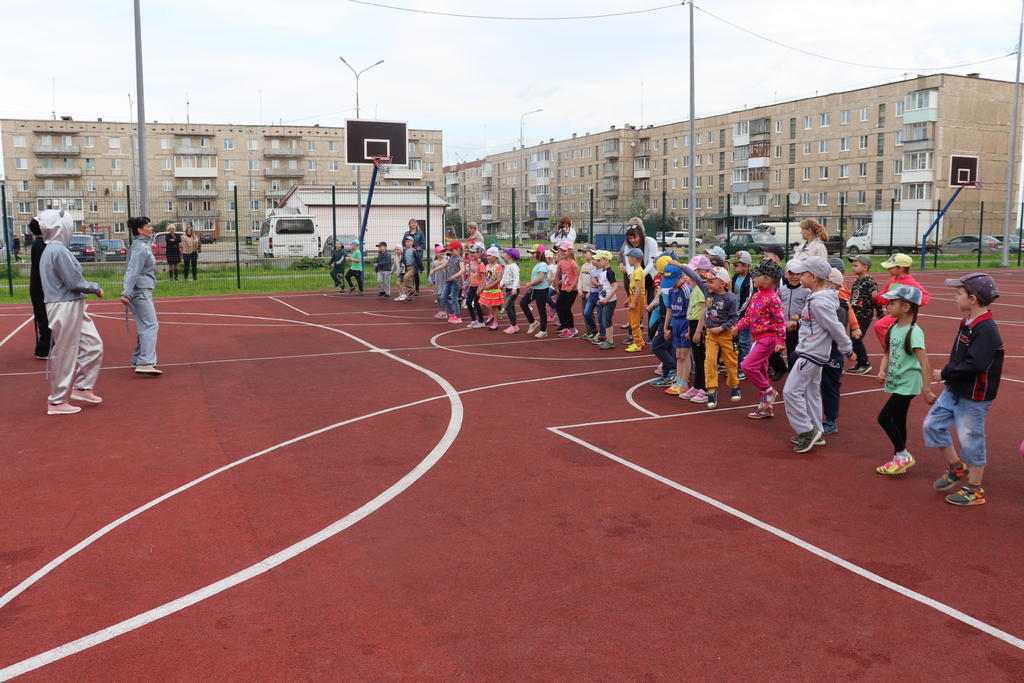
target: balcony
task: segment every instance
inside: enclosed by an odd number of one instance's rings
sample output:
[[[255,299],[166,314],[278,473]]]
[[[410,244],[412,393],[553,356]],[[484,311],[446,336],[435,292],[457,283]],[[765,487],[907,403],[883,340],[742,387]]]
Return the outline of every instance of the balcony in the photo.
[[[264,138],[276,138],[287,139],[296,138],[300,138],[303,136],[297,132],[280,131],[278,132],[264,132]]]
[[[180,218],[217,218],[220,212],[216,210],[192,210],[182,209],[177,212],[177,216]]]
[[[933,150],[935,146],[935,140],[931,137],[927,138],[912,140],[905,140],[903,147],[903,153],[920,151]]]
[[[615,187],[603,187],[602,192],[603,196],[609,197],[618,196],[619,194],[619,189],[616,185]]]
[[[930,183],[934,182],[935,171],[931,169],[921,170],[910,170],[904,169],[900,176],[900,183]]]
[[[182,156],[215,156],[217,152],[215,148],[211,146],[203,147],[179,146],[174,149],[175,155]]]
[[[550,218],[550,210],[531,210],[529,213],[529,217],[534,220],[539,219],[545,219]]]
[[[496,214],[491,211],[483,211],[481,214],[481,220],[489,221],[496,219]]]
[[[542,161],[531,162],[528,167],[528,170],[547,169],[551,168],[551,160],[540,160]]]
[[[176,197],[179,198],[192,199],[196,198],[200,199],[211,198],[215,198],[219,196],[219,191],[215,189],[201,189],[184,188],[176,190]]]
[[[392,179],[399,179],[418,180],[423,178],[423,173],[422,169],[412,169],[401,167],[392,166],[386,177]]]
[[[489,164],[483,164],[481,168],[480,175],[481,178],[490,179],[493,175],[493,169],[492,165],[488,163]]]
[[[268,178],[300,178],[304,176],[305,172],[303,169],[279,169],[269,168],[264,170],[264,176]]]
[[[38,189],[34,191],[37,197],[56,198],[83,198],[83,191],[80,189],[76,190],[60,189]]]
[[[481,206],[493,206],[494,202],[494,200],[490,198],[482,198],[480,201]]]
[[[633,173],[633,179],[649,179],[651,176],[651,172],[650,168],[634,168]]]
[[[264,148],[263,152],[264,158],[299,158],[304,157],[304,151],[298,147],[273,148]]]
[[[216,178],[218,175],[218,169],[216,166],[210,167],[194,167],[176,166],[174,169],[174,176],[177,178]]]
[[[280,190],[266,190],[263,195],[268,199],[276,199],[278,200],[282,198],[287,194],[288,190],[278,189]]]
[[[735,216],[761,216],[768,215],[769,207],[767,204],[759,205],[734,205],[731,206],[731,213]]]
[[[42,156],[71,156],[80,154],[80,147],[77,145],[36,145],[32,148],[34,154]]]
[[[482,187],[488,188],[493,186],[492,176],[489,175],[482,177],[481,182]]]
[[[80,177],[82,173],[81,168],[73,167],[66,167],[44,168],[36,167],[34,171],[35,176],[47,178],[74,177]]]
[[[747,161],[747,167],[751,169],[760,168],[765,168],[770,166],[770,158],[767,156],[757,157],[751,156]]]

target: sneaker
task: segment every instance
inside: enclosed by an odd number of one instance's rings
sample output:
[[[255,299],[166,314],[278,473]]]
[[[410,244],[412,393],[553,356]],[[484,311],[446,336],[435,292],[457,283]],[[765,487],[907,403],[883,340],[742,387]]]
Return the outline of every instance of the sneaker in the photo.
[[[492,315],[488,315],[483,322],[486,326],[493,322],[494,318],[494,316]]]
[[[738,379],[742,381],[747,379],[747,377],[743,371],[739,371],[738,374]]]
[[[633,338],[631,334],[627,334],[624,339],[624,343],[628,345],[633,343]]]
[[[765,419],[774,417],[774,412],[770,405],[766,407],[760,406],[753,411],[747,414],[747,417],[751,419]]]
[[[735,388],[730,388],[730,401],[737,402],[741,400],[741,393],[739,387]]]
[[[449,316],[446,312],[439,311],[432,317],[439,319],[445,319]]]
[[[619,325],[620,329],[626,330],[630,328],[630,324],[628,323],[627,323]]]
[[[407,295],[403,293],[394,299],[396,301],[405,301],[408,297]]]
[[[708,393],[704,390],[697,390],[694,394],[689,400],[693,403],[698,404],[706,404],[708,401]]]
[[[514,334],[519,332],[520,330],[519,326],[515,325],[511,325],[505,329],[503,333],[510,334]]]
[[[158,376],[162,375],[162,371],[151,365],[140,365],[134,368],[135,374],[139,375],[154,376]]]
[[[779,394],[773,387],[769,387],[769,388],[763,395],[763,403],[767,405],[773,404],[778,398]]]
[[[573,338],[578,336],[579,334],[576,328],[570,328],[565,331],[568,333],[564,336],[567,338]]]
[[[708,391],[706,394],[706,402],[707,408],[712,409],[717,406],[717,391]]]
[[[868,373],[872,370],[872,366],[868,364],[869,365],[857,365],[846,371],[852,374],[863,375]]]
[[[578,337],[583,340],[590,341],[594,339],[594,334],[589,332],[587,332],[583,334]]]
[[[77,406],[73,406],[66,402],[64,403],[55,405],[53,404],[48,404],[47,415],[64,415],[73,414],[81,411],[82,409]]]
[[[816,428],[812,429],[801,434],[797,435],[798,439],[795,443],[793,451],[797,453],[806,453],[813,449],[818,443],[822,433]]]
[[[966,506],[981,505],[987,502],[984,489],[979,485],[968,484],[966,484],[956,493],[946,496],[946,501],[951,504],[961,506]]]
[[[876,472],[885,475],[897,475],[906,473],[912,467],[916,464],[914,459],[909,453],[905,456],[895,456],[888,462],[875,468]]]
[[[835,434],[839,431],[836,421],[830,420],[823,420],[822,434],[826,435]]]
[[[448,322],[451,324],[460,324],[463,322],[461,318],[462,317],[454,316],[455,315],[448,317]]]
[[[790,440],[793,444],[798,443],[800,436],[799,434],[790,438]],[[823,436],[818,439],[818,441],[813,445],[825,445],[825,441]]]
[[[570,330],[568,329],[565,329],[558,331],[556,336],[560,338],[568,338],[570,335]]]
[[[644,344],[638,344],[634,342],[627,347],[625,351],[629,353],[633,353],[641,351],[644,349]]]
[[[496,321],[493,321],[491,325],[487,327],[489,331],[496,331],[499,329]]]
[[[968,474],[968,470],[966,466],[962,465],[958,468],[948,465],[942,476],[933,483],[933,488],[937,491],[947,491],[957,486]]]
[[[97,405],[102,403],[102,398],[97,395],[91,390],[84,390],[74,389],[71,394],[71,399],[76,401],[83,402],[88,404]]]
[[[664,390],[665,394],[676,396],[680,396],[687,390],[686,385],[676,382]]]
[[[591,343],[595,345],[599,345],[604,342],[606,341],[606,337],[600,337],[595,335],[591,341]]]
[[[648,383],[652,387],[666,387],[676,383],[676,377],[673,372],[668,375],[658,377]]]
[[[527,331],[527,335],[533,336],[536,333],[540,326],[539,322],[535,321],[535,322],[529,324]]]
[[[696,394],[699,390],[692,385],[679,395],[679,398],[685,400],[691,400]]]
[[[598,349],[603,350],[609,350],[614,348],[614,342],[607,340],[602,340],[598,345]]]
[[[549,336],[547,332],[543,330],[539,332],[537,332],[534,336],[534,337],[539,339],[546,338]]]

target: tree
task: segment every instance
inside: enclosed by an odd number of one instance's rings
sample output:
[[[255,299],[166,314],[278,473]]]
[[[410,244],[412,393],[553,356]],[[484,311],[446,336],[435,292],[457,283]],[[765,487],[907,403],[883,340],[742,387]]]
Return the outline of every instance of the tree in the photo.
[[[445,226],[447,234],[456,235],[461,235],[463,231],[463,219],[460,210],[456,208],[454,209],[450,209],[445,212]]]
[[[642,217],[646,215],[648,211],[646,200],[638,197],[634,197],[627,206],[626,212],[627,214],[626,218],[637,217]]]

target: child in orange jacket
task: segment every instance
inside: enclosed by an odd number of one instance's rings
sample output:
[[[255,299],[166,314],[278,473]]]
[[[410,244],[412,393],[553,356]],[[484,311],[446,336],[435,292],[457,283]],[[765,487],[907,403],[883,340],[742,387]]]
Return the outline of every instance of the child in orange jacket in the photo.
[[[922,294],[921,305],[922,307],[930,301],[930,293],[910,275],[910,268],[913,262],[911,256],[901,253],[896,253],[888,260],[882,263],[882,267],[888,269],[892,277],[883,287],[878,290],[873,297],[874,303],[880,307],[885,307],[888,302],[883,296],[888,291],[898,285],[907,285],[920,289]],[[895,323],[895,318],[889,315],[884,315],[877,320],[874,329],[880,345],[885,346],[884,341],[889,328]]]

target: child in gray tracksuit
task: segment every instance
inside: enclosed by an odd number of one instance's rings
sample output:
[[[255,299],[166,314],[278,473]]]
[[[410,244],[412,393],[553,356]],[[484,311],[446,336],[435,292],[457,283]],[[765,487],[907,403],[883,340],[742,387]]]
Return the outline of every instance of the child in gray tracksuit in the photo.
[[[46,210],[36,217],[47,245],[40,259],[40,274],[53,345],[49,359],[50,390],[47,415],[77,414],[82,408],[70,404],[69,400],[92,405],[101,403],[102,399],[93,392],[103,358],[103,344],[96,327],[86,310],[86,300],[90,292],[103,299],[104,293],[99,284],[84,280],[81,266],[66,245],[72,236],[74,224],[71,214],[62,210]]]
[[[838,292],[830,287],[828,282],[831,266],[823,257],[812,257],[805,260],[791,262],[787,270],[800,275],[801,282],[810,292],[799,320],[799,337],[792,364],[784,389],[786,416],[797,435],[790,440],[795,444],[793,450],[798,453],[809,452],[815,445],[823,445],[821,387],[822,367],[828,363],[833,340],[843,357],[852,354],[852,343],[837,314],[839,305]]]

